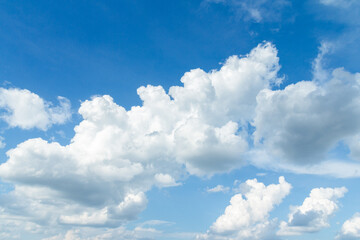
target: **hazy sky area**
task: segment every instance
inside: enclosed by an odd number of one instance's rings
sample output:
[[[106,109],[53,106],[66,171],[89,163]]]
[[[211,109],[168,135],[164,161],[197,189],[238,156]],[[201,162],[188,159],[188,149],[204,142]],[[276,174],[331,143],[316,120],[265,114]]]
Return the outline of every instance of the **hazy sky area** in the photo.
[[[0,240],[22,239],[27,240],[347,240],[360,239],[360,66],[360,0],[161,0],[87,1],[0,1]]]

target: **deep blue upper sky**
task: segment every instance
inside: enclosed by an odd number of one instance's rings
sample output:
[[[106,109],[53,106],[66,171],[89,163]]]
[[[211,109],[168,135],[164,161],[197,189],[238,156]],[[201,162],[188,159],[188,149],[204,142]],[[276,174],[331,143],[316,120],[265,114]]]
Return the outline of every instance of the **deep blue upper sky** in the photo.
[[[276,18],[258,23],[251,19],[243,20],[231,6],[200,1],[154,1],[37,1],[36,3],[27,1],[0,1],[0,80],[10,82],[15,86],[30,89],[49,99],[60,94],[72,100],[85,99],[94,94],[110,94],[120,103],[125,106],[130,106],[137,102],[136,90],[140,85],[149,84],[167,87],[179,84],[179,79],[185,71],[199,67],[206,70],[219,68],[218,64],[231,55],[245,54],[256,45],[264,40],[273,42],[279,50],[279,55],[282,67],[282,73],[286,75],[286,83],[311,79],[311,63],[317,54],[317,49],[321,41],[346,31],[347,25],[324,17],[317,13],[321,10],[331,12],[319,4],[305,1],[292,1],[290,5],[275,13]],[[352,61],[342,61],[342,66],[352,70],[356,65]]]

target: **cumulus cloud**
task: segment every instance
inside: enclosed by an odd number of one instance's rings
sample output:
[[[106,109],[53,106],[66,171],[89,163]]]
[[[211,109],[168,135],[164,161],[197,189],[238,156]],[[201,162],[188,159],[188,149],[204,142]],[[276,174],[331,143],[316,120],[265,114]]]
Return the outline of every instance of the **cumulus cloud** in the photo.
[[[0,176],[3,181],[15,185],[14,190],[0,197],[0,211],[7,217],[17,222],[32,223],[37,232],[56,228],[75,226],[109,227],[116,228],[127,221],[134,219],[147,206],[146,192],[155,186],[160,188],[178,186],[187,175],[207,176],[227,172],[240,167],[249,160],[256,165],[268,158],[272,160],[261,166],[270,167],[283,162],[288,164],[287,169],[302,173],[310,172],[316,174],[329,172],[353,176],[360,173],[360,165],[353,163],[347,165],[340,161],[332,163],[323,162],[309,169],[306,164],[318,163],[337,142],[344,140],[350,147],[352,156],[356,154],[356,141],[360,127],[358,121],[360,114],[359,94],[360,75],[350,73],[342,69],[334,69],[329,80],[302,81],[279,90],[271,90],[282,81],[277,75],[280,68],[276,47],[269,43],[261,43],[244,57],[235,56],[229,57],[220,69],[206,72],[198,68],[185,73],[181,80],[183,86],[172,86],[167,93],[161,86],[143,86],[138,89],[138,94],[143,103],[128,110],[119,105],[108,95],[94,97],[81,103],[79,113],[83,119],[74,129],[75,134],[70,143],[64,146],[56,142],[48,142],[40,138],[30,139],[7,152],[8,160],[0,166]],[[229,209],[214,223],[205,237],[230,239],[239,236],[246,238],[251,234],[262,239],[275,231],[276,220],[268,220],[268,213],[290,192],[290,186],[282,177],[277,185],[265,185],[251,179],[245,184],[249,189],[233,197]],[[41,102],[51,124],[62,121],[62,107],[53,107],[26,90],[13,90],[18,94],[25,92],[26,96],[36,99],[36,103]],[[235,220],[237,211],[245,214],[251,225]],[[249,122],[254,128],[254,134],[249,129]],[[36,126],[49,127],[48,122]],[[19,116],[15,111],[8,116]],[[258,201],[262,207],[255,206]],[[267,194],[265,199],[262,194]]]
[[[261,89],[268,88],[282,80],[276,76],[279,69],[277,51],[271,43],[263,43],[256,47],[247,55],[242,57],[231,56],[220,69],[207,73],[198,68],[187,73],[180,79],[184,86],[172,86],[167,94],[161,86],[147,86],[138,88],[138,94],[143,102],[142,106],[134,106],[128,111],[114,102],[108,95],[94,97],[81,103],[79,113],[83,119],[74,129],[75,134],[70,143],[64,146],[56,142],[48,142],[40,138],[30,139],[7,152],[8,160],[0,166],[0,176],[3,181],[14,184],[14,190],[0,197],[0,210],[6,216],[26,222],[33,222],[46,229],[54,229],[58,226],[77,226],[116,227],[127,221],[134,219],[147,205],[145,193],[154,186],[163,187],[177,186],[184,177],[190,174],[211,176],[216,173],[226,172],[245,164],[242,155],[248,148],[246,129],[248,123],[255,113],[256,96]],[[25,90],[13,90],[18,94],[36,99],[37,106],[42,103],[48,118],[60,122],[59,111],[47,105],[37,96]],[[46,130],[49,124],[42,117],[39,125]]]
[[[347,190],[345,187],[340,188],[316,188],[311,190],[310,196],[306,198],[301,206],[297,206],[293,208],[289,216],[288,222],[281,222],[280,226],[279,235],[299,235],[305,233],[310,233],[319,231],[324,228],[329,227],[329,217],[331,217],[338,208],[337,200],[343,197]]]
[[[284,169],[299,173],[321,174],[339,177],[360,177],[360,165],[356,162],[351,161],[360,159],[359,128],[358,120],[360,115],[360,96],[359,92],[360,84],[360,73],[351,73],[342,68],[337,68],[333,70],[327,69],[324,63],[326,55],[332,52],[335,47],[334,43],[323,41],[320,46],[318,55],[313,63],[313,79],[309,81],[301,81],[287,86],[283,89],[274,90],[268,89],[261,90],[257,96],[256,115],[251,123],[255,129],[253,134],[255,147],[248,152],[250,160],[254,165],[277,170]],[[329,157],[329,152],[334,150],[338,144],[345,144],[350,150],[350,161],[346,161],[347,156],[343,156],[341,160]]]
[[[337,235],[335,239],[340,240],[352,240],[359,239],[360,237],[360,213],[356,213],[353,217],[348,220],[346,220],[342,226],[340,233]]]
[[[246,181],[241,187],[242,193],[234,195],[230,201],[230,205],[225,210],[224,214],[222,215],[215,221],[206,234],[197,235],[197,239],[207,239],[211,240],[222,239],[226,240],[239,239],[276,239],[275,233],[276,221],[275,219],[269,220],[269,214],[275,206],[281,203],[284,197],[290,193],[291,185],[285,181],[284,177],[279,177],[279,184],[271,184],[267,186],[255,179]]]
[[[270,21],[280,21],[281,12],[283,9],[291,4],[288,0],[275,0],[271,1],[267,0],[259,0],[255,1],[251,0],[208,0],[205,2],[211,3],[215,3],[219,4],[219,3],[228,5],[233,8],[238,16],[245,20],[249,20],[257,22]]]
[[[278,158],[284,159],[291,162],[303,164],[318,162],[324,159],[325,155],[338,142],[354,135],[360,130],[360,125],[357,120],[360,116],[360,73],[352,74],[339,67],[333,71],[330,79],[322,84],[316,81],[302,81],[285,87],[285,89],[276,91],[267,89],[261,91],[257,97],[258,104],[256,108],[256,116],[253,123],[256,128],[254,135],[255,140],[255,144],[265,148],[267,152],[272,154]]]
[[[25,129],[37,128],[42,130],[46,130],[54,124],[62,124],[69,120],[71,116],[70,101],[63,97],[58,97],[59,105],[54,107],[51,103],[44,100],[36,94],[25,89],[11,88],[10,89],[0,88],[0,107],[6,112],[1,115],[1,118],[11,127],[18,127]]]

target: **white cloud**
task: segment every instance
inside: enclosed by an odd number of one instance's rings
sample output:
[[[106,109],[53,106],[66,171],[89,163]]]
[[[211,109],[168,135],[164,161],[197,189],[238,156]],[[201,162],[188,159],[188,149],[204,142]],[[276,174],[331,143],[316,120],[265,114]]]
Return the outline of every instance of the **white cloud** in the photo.
[[[229,187],[225,187],[222,185],[218,185],[212,188],[208,188],[206,191],[209,193],[224,192],[224,193],[229,191],[230,189]]]
[[[230,205],[226,208],[224,214],[219,217],[213,224],[208,232],[197,236],[197,239],[222,239],[226,240],[239,239],[275,239],[274,230],[276,226],[276,220],[269,220],[269,214],[275,206],[281,203],[284,197],[290,193],[291,185],[285,181],[284,177],[279,177],[279,184],[271,184],[267,186],[255,179],[246,181],[241,187],[242,191],[242,194],[237,194],[232,197],[230,201]]]
[[[257,97],[258,104],[256,110],[256,116],[253,123],[256,128],[254,135],[257,146],[265,148],[267,152],[278,158],[291,162],[302,164],[314,163],[323,160],[329,150],[335,146],[338,142],[356,134],[360,129],[360,125],[357,120],[360,116],[360,73],[352,74],[340,68],[333,71],[331,79],[321,84],[316,81],[302,81],[288,86],[284,89],[275,91],[267,89],[261,91]]]
[[[58,97],[59,102],[59,106],[52,106],[51,102],[46,102],[36,94],[25,89],[9,88],[11,89],[0,88],[0,108],[1,108],[7,111],[0,117],[11,127],[18,127],[25,129],[37,128],[42,130],[46,130],[54,124],[62,124],[69,120],[71,116],[70,108],[71,108],[69,100],[63,97]]]
[[[360,124],[356,121],[360,116],[360,97],[359,92],[360,74],[353,74],[341,69],[333,70],[330,81],[325,79],[297,83],[276,91],[270,89],[282,81],[277,76],[280,67],[276,48],[271,43],[262,43],[244,57],[231,56],[220,69],[208,72],[198,69],[185,73],[181,80],[184,86],[172,86],[167,94],[161,86],[147,86],[138,88],[138,94],[143,102],[142,106],[134,106],[128,111],[116,104],[109,95],[97,96],[82,103],[79,112],[84,119],[75,128],[75,134],[70,143],[64,146],[56,142],[50,143],[40,138],[27,140],[7,152],[8,160],[0,166],[0,176],[3,181],[14,184],[15,190],[0,197],[0,210],[6,218],[16,219],[17,223],[34,223],[40,233],[75,226],[117,227],[125,222],[134,219],[146,207],[147,201],[145,193],[154,186],[161,187],[178,186],[187,175],[207,176],[227,172],[242,166],[248,156],[253,164],[270,168],[283,168],[300,173],[328,174],[336,176],[360,176],[360,165],[352,162],[324,161],[326,153],[338,142],[342,140],[349,144],[352,156],[356,154],[356,144],[352,147],[360,130]],[[227,210],[213,225],[205,237],[230,239],[237,236],[246,237],[252,235],[263,239],[275,230],[276,220],[268,220],[268,214],[288,193],[291,185],[281,178],[279,184],[266,186],[251,179],[243,186],[248,186],[249,190],[234,196],[228,209],[235,209],[234,215]],[[45,110],[54,122],[61,122],[61,108],[50,107],[38,96],[24,90],[15,90],[25,93],[43,103]],[[318,62],[314,67],[320,69],[324,51],[319,53]],[[254,136],[249,136],[248,128],[249,121],[255,128]],[[237,211],[248,214],[235,222]],[[255,137],[255,148],[249,148],[248,140]],[[249,219],[251,225],[246,225],[241,219]],[[307,163],[318,163],[308,169]],[[267,194],[265,200],[261,198],[262,194]],[[45,130],[49,125],[43,124]],[[262,207],[256,206],[259,201]]]
[[[331,52],[334,47],[332,43],[324,41],[325,42],[322,42],[319,48],[319,52],[317,56],[314,60],[312,66],[313,64],[313,80],[316,81],[323,82],[327,81],[331,77],[328,70],[323,66],[324,60],[325,55],[326,55]]]
[[[337,201],[338,199],[343,197],[347,190],[344,186],[341,188],[316,188],[311,190],[310,196],[306,198],[301,206],[297,206],[293,208],[289,216],[288,222],[281,222],[280,226],[279,235],[299,235],[305,233],[310,233],[319,231],[324,228],[329,227],[329,217],[331,217],[338,208]]]
[[[177,186],[181,185],[181,183],[177,183],[173,177],[168,174],[162,174],[160,173],[155,175],[155,180],[158,186],[161,187],[168,187]]]
[[[337,177],[360,177],[360,164],[350,161],[360,159],[359,155],[360,149],[359,138],[360,125],[356,120],[360,115],[360,96],[359,92],[360,86],[360,73],[351,73],[341,68],[330,70],[325,67],[324,61],[326,54],[331,53],[336,46],[332,43],[324,41],[320,46],[318,55],[313,64],[313,81],[302,81],[287,86],[283,89],[275,90],[263,89],[257,97],[256,115],[252,123],[255,128],[254,137],[256,147],[247,152],[251,163],[257,166],[275,170],[286,170],[298,173],[329,175]],[[344,143],[349,147],[351,160],[346,160],[347,156],[337,159],[329,157],[329,153],[340,143]]]
[[[63,146],[56,142],[51,143],[39,138],[27,140],[7,152],[8,160],[0,166],[0,176],[3,181],[14,184],[15,190],[0,197],[0,209],[5,215],[23,222],[34,222],[47,231],[71,225],[106,227],[116,227],[127,221],[135,218],[146,206],[147,201],[144,193],[154,186],[165,187],[174,186],[189,173],[201,176],[229,171],[243,164],[242,154],[248,149],[244,127],[255,114],[256,96],[261,89],[270,87],[280,81],[276,76],[279,69],[277,51],[271,43],[262,43],[244,57],[233,56],[229,58],[220,70],[207,73],[199,69],[191,70],[180,79],[184,86],[171,87],[168,94],[159,86],[139,87],[138,93],[143,102],[143,106],[134,106],[128,111],[116,104],[110,96],[98,96],[83,102],[79,110],[83,120],[75,128],[75,134],[69,145]],[[50,117],[53,122],[61,122],[58,108],[51,108],[40,97],[25,90],[14,90],[18,95],[23,93],[29,98],[34,98],[37,104],[47,115],[39,120],[37,127],[47,129]],[[32,125],[21,123],[23,127]]]
[[[340,233],[336,236],[336,239],[339,240],[352,240],[359,239],[360,237],[360,215],[359,213],[355,213],[353,217],[348,220],[346,220],[342,226]]]

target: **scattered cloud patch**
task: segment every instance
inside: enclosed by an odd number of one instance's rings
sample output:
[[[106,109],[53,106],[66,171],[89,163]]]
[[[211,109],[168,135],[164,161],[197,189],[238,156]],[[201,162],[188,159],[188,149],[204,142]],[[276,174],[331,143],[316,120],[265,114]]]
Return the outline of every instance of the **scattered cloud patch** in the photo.
[[[324,57],[332,51],[334,47],[332,42],[325,42],[322,42],[319,48],[319,51],[317,56],[314,60],[312,64],[313,68],[313,80],[315,81],[324,82],[330,79],[330,74],[328,70],[323,66],[324,62]]]
[[[146,221],[140,224],[139,226],[143,227],[144,226],[151,226],[166,225],[172,225],[175,223],[173,222],[166,221],[162,220],[149,220],[147,221]]]
[[[5,141],[4,143],[5,138],[1,136],[0,137],[0,149],[4,148],[6,145]]]
[[[51,236],[52,237],[42,238],[42,240],[99,240],[110,240],[114,239],[123,240],[144,240],[167,239],[168,239],[194,240],[196,233],[186,232],[174,232],[170,233],[162,231],[152,227],[137,226],[133,229],[127,229],[124,227],[112,228],[108,229],[98,228],[75,228],[71,230],[66,231],[63,233]]]
[[[205,2],[209,3],[224,4],[229,6],[235,11],[236,15],[246,21],[262,22],[267,21],[279,21],[281,18],[281,13],[283,9],[291,5],[290,1],[284,0],[273,0],[275,1],[263,0],[254,1],[250,0],[208,0]]]
[[[257,173],[256,176],[262,177],[268,175],[265,173]]]
[[[356,3],[358,1],[354,0],[319,0],[320,3],[327,6],[339,7],[346,8],[351,6],[351,5]]]

